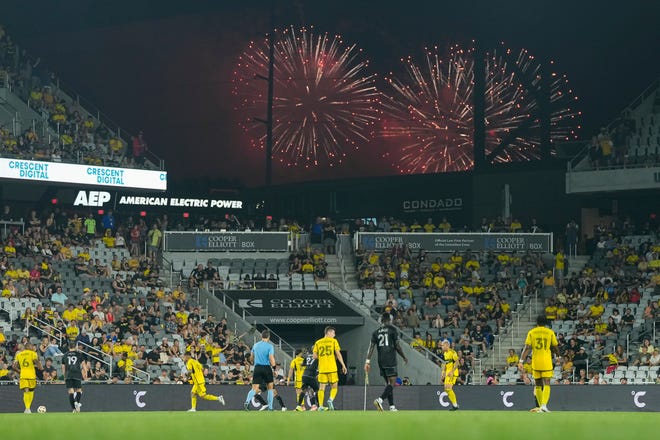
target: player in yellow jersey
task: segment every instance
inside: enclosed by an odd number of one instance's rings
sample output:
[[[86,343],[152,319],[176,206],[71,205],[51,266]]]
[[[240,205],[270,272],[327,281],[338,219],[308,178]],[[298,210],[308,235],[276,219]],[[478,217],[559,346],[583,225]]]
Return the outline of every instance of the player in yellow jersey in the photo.
[[[458,358],[456,351],[451,348],[450,342],[446,339],[441,342],[442,356],[445,362],[442,369],[441,379],[444,384],[444,389],[451,403],[450,411],[458,410],[459,406],[453,388],[459,375]]]
[[[550,412],[547,407],[550,395],[550,380],[553,375],[553,359],[552,354],[558,355],[558,342],[555,334],[553,330],[546,327],[550,323],[544,314],[537,317],[537,326],[530,330],[527,335],[524,348],[520,358],[518,367],[522,371],[523,367],[523,363],[530,351],[532,354],[532,372],[535,382],[535,388],[534,393],[539,407],[532,409],[532,412]]]
[[[24,347],[20,344],[13,363],[13,369],[20,374],[19,387],[24,392],[23,397],[25,408],[24,413],[31,413],[31,406],[34,396],[34,391],[36,387],[36,379],[37,379],[35,367],[41,370],[43,368],[36,352],[36,348],[33,344],[29,343]]]
[[[205,400],[219,401],[221,405],[225,405],[225,401],[222,395],[217,396],[206,393],[205,380],[202,363],[192,358],[190,352],[185,352],[183,356],[188,376],[189,376],[193,386],[191,392],[191,408],[187,411],[192,412],[196,412],[197,396]]]
[[[302,388],[302,376],[305,368],[302,349],[297,349],[295,352],[295,356],[292,360],[290,364],[286,383],[288,387],[293,375],[294,376],[295,382],[296,402],[298,402]],[[299,410],[298,408],[295,409]]]
[[[318,393],[319,411],[330,410],[334,410],[334,399],[338,391],[338,378],[337,365],[336,360],[340,363],[343,375],[347,373],[347,369],[340,351],[340,347],[338,342],[335,338],[335,327],[327,326],[324,332],[325,336],[315,342],[313,349],[314,358],[318,359],[318,375],[319,389]],[[324,391],[328,383],[331,387],[330,396],[327,402],[327,407],[323,407],[324,397]]]

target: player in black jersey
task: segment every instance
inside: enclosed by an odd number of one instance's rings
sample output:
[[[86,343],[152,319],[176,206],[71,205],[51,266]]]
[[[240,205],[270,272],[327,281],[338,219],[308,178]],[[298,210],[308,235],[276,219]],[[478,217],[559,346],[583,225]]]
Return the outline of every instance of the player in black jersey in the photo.
[[[69,351],[62,357],[62,370],[65,381],[65,385],[68,391],[69,399],[73,412],[79,413],[81,409],[82,387],[83,373],[87,368],[87,359],[85,354],[77,349],[77,344],[73,342],[69,344]]]
[[[364,369],[367,375],[370,369],[370,359],[375,348],[377,348],[380,374],[386,381],[386,386],[381,396],[374,400],[374,404],[379,411],[383,411],[383,401],[387,397],[390,411],[397,411],[393,398],[393,390],[398,373],[397,370],[397,353],[403,358],[405,363],[407,363],[407,359],[399,344],[398,330],[391,325],[393,318],[389,313],[384,313],[381,318],[381,326],[372,335],[370,345],[365,363]]]
[[[305,396],[309,395],[310,410],[315,411],[318,407],[318,399],[316,394],[319,389],[319,384],[317,379],[318,373],[318,359],[314,357],[313,353],[309,352],[306,356],[303,364],[305,368],[302,375],[301,392],[298,397],[298,406],[296,407],[296,411],[305,411]]]

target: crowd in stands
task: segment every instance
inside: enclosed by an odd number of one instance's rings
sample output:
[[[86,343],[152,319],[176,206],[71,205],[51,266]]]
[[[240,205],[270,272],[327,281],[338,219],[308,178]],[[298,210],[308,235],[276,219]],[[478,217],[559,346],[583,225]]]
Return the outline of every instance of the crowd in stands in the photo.
[[[515,217],[511,218],[499,216],[491,219],[483,218],[477,227],[471,227],[467,225],[452,225],[444,216],[439,224],[435,224],[433,219],[429,218],[423,224],[415,218],[411,221],[392,217],[383,217],[379,220],[371,219],[356,219],[351,223],[342,224],[342,233],[367,232],[403,232],[426,233],[461,232],[475,232],[494,233],[498,232],[517,233],[525,232],[530,233],[537,233],[544,232],[542,227],[538,223],[536,218],[531,218],[528,225],[524,225],[520,219]]]
[[[250,380],[246,357],[250,350],[228,327],[226,320],[216,321],[212,315],[204,317],[183,285],[167,288],[160,276],[160,258],[149,249],[158,249],[168,221],[166,216],[149,219],[138,217],[115,218],[111,210],[97,220],[94,215],[67,214],[57,209],[43,216],[34,211],[29,214],[24,231],[14,225],[0,241],[0,276],[2,283],[0,298],[0,316],[10,323],[3,326],[0,318],[0,382],[16,380],[10,366],[15,352],[33,341],[38,347],[38,351],[46,368],[38,378],[47,382],[62,381],[59,365],[61,355],[69,341],[83,343],[82,347],[99,359],[113,359],[110,365],[93,358],[87,379],[108,382],[128,382],[145,379],[145,371],[158,383],[183,381],[181,354],[190,350],[206,368],[209,383],[244,383]],[[14,217],[9,207],[5,207],[2,219]]]
[[[16,134],[10,124],[0,125],[0,157],[8,157],[44,161],[78,163],[135,168],[154,167],[152,163],[145,160],[147,145],[142,132],[131,138],[130,145],[114,131],[83,109],[78,102],[69,98],[58,87],[58,83],[53,73],[47,70],[39,58],[34,58],[18,47],[0,25],[0,87],[9,84],[12,90],[38,114],[45,125],[38,128],[33,124]]]

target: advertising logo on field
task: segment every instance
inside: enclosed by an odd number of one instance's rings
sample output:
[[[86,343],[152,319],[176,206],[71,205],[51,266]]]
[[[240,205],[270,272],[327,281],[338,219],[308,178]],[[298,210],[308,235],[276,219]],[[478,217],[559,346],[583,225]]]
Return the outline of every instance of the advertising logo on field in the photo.
[[[140,408],[144,408],[147,404],[141,399],[148,393],[145,391],[132,391],[135,396],[135,402],[136,406]]]
[[[451,404],[447,399],[448,395],[446,392],[442,391],[437,391],[438,399],[439,402],[442,407],[447,407]]]
[[[239,304],[239,307],[244,308],[263,308],[263,300],[261,299],[240,299],[238,300]]]
[[[514,406],[514,403],[509,400],[512,396],[513,398],[514,392],[512,391],[503,391],[499,393],[502,395],[502,402],[505,407],[510,408]]]
[[[642,401],[640,399],[646,395],[646,391],[637,391],[639,392],[632,391],[631,393],[633,397],[633,401],[634,405],[638,408],[642,408],[646,407],[646,403]]]

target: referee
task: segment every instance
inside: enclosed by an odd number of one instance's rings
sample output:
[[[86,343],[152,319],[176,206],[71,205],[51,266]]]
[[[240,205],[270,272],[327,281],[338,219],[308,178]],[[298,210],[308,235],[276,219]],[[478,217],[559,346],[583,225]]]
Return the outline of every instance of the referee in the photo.
[[[268,410],[272,412],[274,396],[273,391],[274,384],[273,373],[273,369],[276,365],[274,354],[274,348],[270,341],[270,330],[264,330],[261,334],[262,340],[253,345],[250,356],[250,361],[254,366],[252,383],[252,387],[247,396],[244,406],[245,411],[249,411],[249,404],[252,399],[259,391],[259,385],[263,383],[267,385],[267,394]]]

